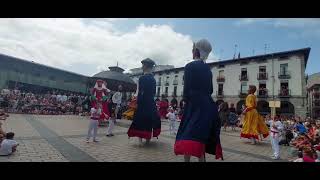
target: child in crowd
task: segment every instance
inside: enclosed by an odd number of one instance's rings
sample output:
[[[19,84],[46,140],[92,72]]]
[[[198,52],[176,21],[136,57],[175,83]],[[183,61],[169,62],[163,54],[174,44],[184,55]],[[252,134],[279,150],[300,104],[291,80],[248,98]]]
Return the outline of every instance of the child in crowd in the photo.
[[[6,133],[6,138],[1,142],[0,151],[0,155],[2,156],[6,156],[10,155],[15,152],[17,147],[19,145],[14,139],[13,141],[14,136],[14,133],[12,132],[8,132],[10,133]]]
[[[108,125],[107,132],[106,136],[109,137],[114,136],[114,133],[113,135],[112,131],[114,127],[114,125],[116,121],[116,119],[115,106],[112,106],[109,111],[110,111],[111,117],[109,118],[107,118],[109,123]],[[109,115],[105,114],[106,117]]]
[[[169,128],[170,134],[176,134],[175,123],[176,125],[177,116],[174,111],[172,107],[170,106],[168,109],[168,113],[166,115],[167,119],[168,117],[169,123]]]
[[[235,130],[238,121],[238,117],[235,112],[230,111],[228,118],[229,124],[231,125],[232,131],[236,131],[236,128]]]
[[[101,107],[102,107],[101,103],[97,103],[97,107],[92,107],[91,110],[91,116],[89,126],[87,138],[86,142],[89,143],[90,138],[92,135],[92,130],[93,132],[93,142],[98,142],[97,138],[96,138],[98,127],[100,117],[102,109],[101,111]]]

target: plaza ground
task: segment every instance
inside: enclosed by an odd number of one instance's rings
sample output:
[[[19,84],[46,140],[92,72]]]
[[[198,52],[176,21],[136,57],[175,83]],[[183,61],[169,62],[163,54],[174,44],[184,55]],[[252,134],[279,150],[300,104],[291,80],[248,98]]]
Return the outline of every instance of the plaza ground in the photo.
[[[150,144],[142,147],[138,147],[138,140],[135,138],[128,139],[127,131],[132,121],[124,120],[117,121],[114,131],[115,137],[105,137],[106,127],[100,127],[98,130],[99,143],[85,143],[89,120],[88,117],[75,116],[69,115],[54,116],[44,115],[31,115],[11,114],[9,118],[3,123],[3,127],[7,132],[12,131],[16,134],[15,139],[20,144],[16,153],[7,157],[0,157],[0,162],[97,162],[179,162],[183,161],[183,156],[176,156],[173,152],[173,147],[175,139],[175,135],[170,135],[169,130],[168,123],[163,120],[162,127],[162,132],[158,139],[156,138],[152,139]],[[281,161],[271,160],[272,150],[268,138],[260,142],[256,145],[251,145],[249,141],[245,139],[240,139],[239,134],[239,129],[234,133],[229,128],[227,132],[221,132],[221,139],[225,161],[217,160],[211,155],[206,155],[208,162],[280,162],[287,161],[289,148],[281,145]],[[191,161],[197,161],[194,157]]]

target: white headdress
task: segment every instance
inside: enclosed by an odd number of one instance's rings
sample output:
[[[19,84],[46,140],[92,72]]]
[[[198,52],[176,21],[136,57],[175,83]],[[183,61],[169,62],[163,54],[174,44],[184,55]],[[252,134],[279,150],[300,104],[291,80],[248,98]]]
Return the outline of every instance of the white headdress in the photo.
[[[209,41],[205,39],[202,39],[198,41],[199,42],[194,43],[194,48],[198,49],[200,54],[200,58],[201,60],[205,60],[207,59],[209,55],[212,50],[212,47]]]

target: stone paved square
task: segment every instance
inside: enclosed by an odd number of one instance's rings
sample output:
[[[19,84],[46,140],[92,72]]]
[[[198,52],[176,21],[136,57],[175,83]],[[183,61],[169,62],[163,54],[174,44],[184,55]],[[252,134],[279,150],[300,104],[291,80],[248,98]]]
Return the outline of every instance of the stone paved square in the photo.
[[[168,128],[168,122],[162,121],[162,132],[159,138],[152,139],[150,144],[139,148],[137,138],[132,138],[128,139],[127,131],[132,121],[124,120],[118,121],[114,129],[114,137],[105,137],[106,127],[99,127],[98,134],[100,142],[96,143],[92,142],[88,143],[85,142],[89,119],[85,117],[68,115],[58,116],[28,115],[11,114],[4,126],[5,129],[14,131],[16,134],[16,139],[20,145],[16,153],[7,157],[0,157],[0,162],[59,162],[82,161],[115,162],[183,162],[183,156],[176,156],[173,151],[175,136],[170,134]],[[235,133],[230,130],[226,132],[221,132],[221,140],[223,148],[224,157],[224,161],[216,160],[211,154],[206,157],[208,162],[270,162],[275,161],[270,158],[272,150],[268,139],[263,140],[256,146],[250,145],[247,140],[239,138],[239,128]],[[284,162],[288,157],[288,148],[281,146],[281,156]],[[196,158],[192,158],[191,161],[196,161]]]

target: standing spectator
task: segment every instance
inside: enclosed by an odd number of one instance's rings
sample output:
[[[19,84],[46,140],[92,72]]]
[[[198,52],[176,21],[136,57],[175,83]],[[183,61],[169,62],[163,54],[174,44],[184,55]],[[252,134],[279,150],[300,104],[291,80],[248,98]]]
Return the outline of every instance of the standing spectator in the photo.
[[[222,126],[223,124],[224,130],[226,133],[226,127],[227,129],[228,123],[229,111],[228,104],[227,102],[223,102],[220,106],[219,111],[219,115],[221,122]]]
[[[176,122],[176,115],[174,111],[173,107],[170,106],[168,110],[168,112],[166,116],[168,118],[169,122],[169,128],[170,134],[176,134],[176,130],[175,126]]]
[[[229,112],[237,113],[236,112],[236,110],[234,106],[234,103],[231,103],[230,105]]]

